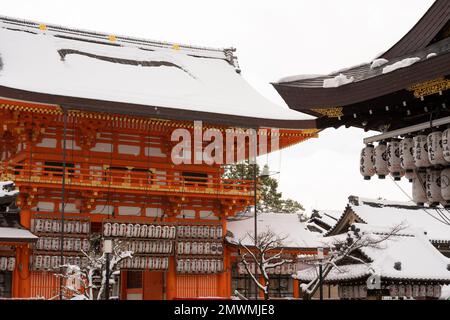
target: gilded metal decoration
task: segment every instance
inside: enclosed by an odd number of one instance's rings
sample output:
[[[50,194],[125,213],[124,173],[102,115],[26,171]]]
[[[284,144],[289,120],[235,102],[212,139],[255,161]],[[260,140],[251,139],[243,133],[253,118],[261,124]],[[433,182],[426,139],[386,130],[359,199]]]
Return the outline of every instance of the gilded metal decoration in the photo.
[[[429,81],[414,85],[408,88],[409,91],[413,91],[416,98],[420,98],[441,92],[450,89],[450,80],[442,77],[434,80]]]
[[[331,108],[314,108],[310,110],[312,111],[321,114],[330,118],[335,118],[342,117],[343,115],[343,108],[341,107],[333,107]]]

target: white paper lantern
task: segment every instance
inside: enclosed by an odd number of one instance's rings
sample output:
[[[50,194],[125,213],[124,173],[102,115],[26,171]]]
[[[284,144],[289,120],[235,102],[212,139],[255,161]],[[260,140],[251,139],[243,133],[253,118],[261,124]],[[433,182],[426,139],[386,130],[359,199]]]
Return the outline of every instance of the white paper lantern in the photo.
[[[425,168],[430,166],[431,164],[429,160],[428,154],[427,137],[426,135],[418,135],[413,138],[413,151],[414,159],[416,167],[421,168]]]
[[[176,236],[176,228],[175,226],[171,226],[169,232],[169,237],[170,239],[174,239]]]
[[[140,231],[140,237],[145,238],[147,238],[148,232],[148,226],[144,224],[144,225],[141,226]]]
[[[8,271],[12,271],[15,269],[16,259],[14,257],[10,257],[8,258],[7,269]]]
[[[133,227],[132,237],[136,238],[140,236],[140,228],[141,228],[140,224],[135,224]]]
[[[428,200],[429,206],[433,206],[437,205],[445,199],[442,198],[441,191],[441,174],[440,170],[434,169],[428,169],[427,171],[426,182],[426,192]]]
[[[155,228],[155,226],[154,225],[150,225],[148,228],[148,238],[154,238]]]
[[[450,201],[450,168],[447,168],[441,171],[441,194],[443,199],[447,201]]]
[[[375,171],[378,176],[380,179],[384,179],[386,175],[388,175],[389,174],[387,154],[387,147],[385,142],[380,142],[378,146],[375,149],[374,153],[375,157],[375,162],[374,160],[375,166]]]
[[[445,165],[448,163],[447,162],[444,158],[442,144],[442,132],[438,131],[437,131],[430,133],[427,138],[429,162],[433,165]]]
[[[404,171],[401,166],[400,153],[400,141],[397,139],[392,139],[388,144],[388,168],[391,175],[396,181],[399,181],[404,174]]]
[[[218,239],[222,238],[223,234],[223,230],[221,225],[220,225],[218,226],[217,227],[216,232],[216,236]]]
[[[426,193],[426,176],[427,176],[425,171],[418,171],[412,183],[412,194],[413,200],[416,204],[421,205],[422,205],[428,201]]]
[[[119,229],[118,236],[121,237],[125,237],[126,235],[127,229],[127,225],[123,223],[119,225]]]
[[[178,261],[177,259],[177,272],[181,272],[180,273],[184,271],[184,261],[183,259],[179,259]]]
[[[119,236],[119,224],[117,223],[113,223],[111,229],[111,235],[114,237]]]
[[[363,176],[365,180],[370,180],[373,175],[375,174],[374,161],[374,146],[370,144],[367,145],[367,146],[362,149],[360,159],[360,172]]]
[[[450,162],[450,128],[442,132],[442,143],[443,155],[444,159],[448,162]]]
[[[111,234],[111,223],[105,223],[103,227],[103,232],[104,236],[109,237]]]

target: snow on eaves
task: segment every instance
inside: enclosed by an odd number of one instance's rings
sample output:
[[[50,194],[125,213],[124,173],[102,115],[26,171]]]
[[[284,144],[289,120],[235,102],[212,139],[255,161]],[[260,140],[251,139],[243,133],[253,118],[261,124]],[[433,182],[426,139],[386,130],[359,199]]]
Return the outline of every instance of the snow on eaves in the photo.
[[[282,238],[287,237],[283,242],[284,247],[295,248],[317,248],[319,243],[317,234],[308,230],[297,214],[275,213],[262,213],[257,216],[258,233],[270,230]],[[250,217],[240,220],[228,221],[227,225],[227,229],[230,233],[226,240],[231,243],[238,244],[240,240],[246,245],[253,245],[253,242],[248,234],[254,235],[254,217]]]
[[[341,73],[340,74],[330,79],[324,79],[323,82],[323,88],[333,88],[338,87],[351,83],[355,81],[355,79],[353,76],[349,77]]]
[[[419,57],[410,57],[412,58],[407,58],[394,63],[383,68],[382,74],[383,73],[384,74],[389,73],[402,68],[408,67],[416,63],[421,60]]]
[[[299,74],[301,75],[297,75],[289,76],[281,78],[277,81],[274,83],[282,83],[293,82],[297,81],[308,80],[318,78],[323,76],[324,75],[312,74]]]
[[[370,67],[372,70],[380,67],[388,63],[389,61],[386,59],[380,58],[382,59],[376,59],[372,62]]]
[[[71,37],[80,39],[71,39],[50,28],[45,31],[33,29],[30,33],[26,25],[11,25],[1,19],[0,24],[0,52],[4,66],[0,71],[0,85],[7,87],[48,94],[144,105],[151,107],[162,107],[193,111],[282,120],[301,120],[305,117],[299,112],[274,104],[252,88],[225,56],[223,51],[212,52],[219,57],[203,54],[201,50],[188,49],[154,45],[137,45],[123,41],[119,44],[106,41],[99,43],[97,38],[78,35]]]

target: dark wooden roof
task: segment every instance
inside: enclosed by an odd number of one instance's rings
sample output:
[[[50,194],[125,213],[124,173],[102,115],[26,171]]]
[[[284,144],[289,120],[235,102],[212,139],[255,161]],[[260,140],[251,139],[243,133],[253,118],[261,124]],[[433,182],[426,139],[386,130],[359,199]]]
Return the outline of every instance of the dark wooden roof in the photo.
[[[316,128],[316,119],[304,120],[286,120],[268,119],[230,115],[208,112],[204,112],[152,106],[91,99],[34,92],[2,86],[0,86],[0,97],[15,99],[39,103],[60,105],[62,108],[69,109],[97,112],[158,118],[172,120],[194,121],[201,120],[211,124],[237,126],[245,128],[266,127],[290,129],[312,129]]]
[[[393,129],[404,124],[395,122],[400,119],[406,125],[414,124],[430,118],[430,106],[444,106],[437,113],[444,116],[448,115],[449,90],[430,95],[425,98],[418,99],[410,89],[414,86],[438,79],[450,79],[450,0],[437,0],[417,24],[396,44],[380,57],[387,60],[386,64],[380,67],[371,68],[371,63],[366,63],[327,75],[308,78],[292,78],[272,84],[291,109],[303,112],[317,117],[317,128],[338,127],[343,125],[360,127],[366,130],[378,130],[382,127]],[[336,78],[340,73],[349,78],[353,77],[353,82],[336,87],[324,87],[324,80]],[[384,68],[409,58],[421,58],[412,65],[387,72]],[[337,109],[339,117],[327,115],[324,111]]]
[[[407,34],[392,47],[381,56],[383,58],[389,59],[410,54],[414,52],[425,48],[434,42],[441,40],[438,36],[441,30],[448,30],[450,17],[450,1],[446,0],[437,0],[427,12]],[[441,36],[445,36],[442,33]]]

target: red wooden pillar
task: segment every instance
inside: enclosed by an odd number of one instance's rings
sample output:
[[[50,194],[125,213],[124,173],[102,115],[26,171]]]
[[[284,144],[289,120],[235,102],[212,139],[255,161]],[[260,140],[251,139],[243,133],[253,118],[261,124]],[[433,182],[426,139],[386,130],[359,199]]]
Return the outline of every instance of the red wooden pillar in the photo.
[[[16,298],[20,297],[20,283],[19,264],[21,253],[21,248],[18,246],[15,247],[16,253],[15,251],[16,264],[13,272],[12,281],[12,298]]]
[[[165,287],[166,292],[166,299],[169,300],[173,300],[177,295],[176,273],[175,258],[173,257],[169,257],[169,265],[168,269],[166,273],[166,284],[165,282],[166,288]]]
[[[300,298],[300,291],[299,284],[299,280],[295,279],[293,279],[293,297],[296,298]]]
[[[29,268],[30,264],[30,251],[27,244],[21,247],[20,258],[18,266],[18,273],[20,277],[19,280],[19,296],[23,298],[29,298],[31,295],[31,276]]]

